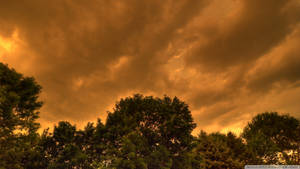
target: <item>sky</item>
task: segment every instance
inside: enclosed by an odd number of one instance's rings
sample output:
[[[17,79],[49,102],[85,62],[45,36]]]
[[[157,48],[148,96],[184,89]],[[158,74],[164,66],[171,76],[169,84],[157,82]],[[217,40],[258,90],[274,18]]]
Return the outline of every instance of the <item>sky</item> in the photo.
[[[115,103],[121,98],[138,93],[160,97],[167,95],[171,97],[176,96],[188,104],[197,125],[194,133],[204,130],[210,132],[219,131],[223,132],[232,131],[239,134],[252,117],[259,113],[273,111],[287,113],[300,119],[300,0],[216,0],[143,0],[53,0],[49,1],[33,0],[0,0],[0,60],[24,75],[35,77],[37,82],[43,87],[40,99],[44,102],[39,121],[44,129],[62,120],[70,121],[80,127],[100,117],[104,122],[108,111],[112,111]]]

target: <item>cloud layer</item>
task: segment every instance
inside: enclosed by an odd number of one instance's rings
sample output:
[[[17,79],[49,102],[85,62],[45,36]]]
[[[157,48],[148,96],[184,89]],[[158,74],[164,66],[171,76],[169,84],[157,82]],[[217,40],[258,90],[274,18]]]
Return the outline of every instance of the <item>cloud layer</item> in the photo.
[[[290,113],[300,118],[300,108],[295,100],[299,100],[300,94],[300,20],[299,0],[233,0],[215,1],[203,0],[193,1],[185,0],[179,1],[171,0],[161,1],[157,0],[147,1],[133,0],[123,1],[119,0],[111,1],[96,0],[90,1],[55,0],[44,2],[36,0],[20,1],[4,1],[0,7],[0,61],[6,63],[27,75],[34,76],[43,87],[42,99],[46,102],[41,114],[42,126],[46,127],[60,120],[69,120],[76,123],[80,126],[98,117],[105,118],[107,112],[120,97],[124,97],[137,92],[159,96],[165,95],[178,96],[189,104],[198,127],[196,131],[203,129],[210,131],[223,130],[221,131],[238,130],[255,114],[264,111],[278,111]]]

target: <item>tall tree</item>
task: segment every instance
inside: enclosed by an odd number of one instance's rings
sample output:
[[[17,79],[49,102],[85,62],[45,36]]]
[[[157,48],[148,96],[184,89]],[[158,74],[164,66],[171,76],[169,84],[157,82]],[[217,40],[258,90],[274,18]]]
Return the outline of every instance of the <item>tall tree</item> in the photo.
[[[195,127],[192,117],[187,105],[176,97],[172,98],[166,96],[162,99],[149,96],[145,97],[138,94],[132,97],[128,97],[119,101],[116,105],[114,111],[109,113],[107,118],[106,127],[108,131],[108,139],[111,141],[112,145],[117,151],[121,149],[124,144],[122,138],[135,131],[135,135],[140,135],[140,138],[146,140],[142,143],[149,147],[149,151],[135,152],[140,156],[151,161],[146,162],[148,168],[152,168],[150,164],[157,163],[157,159],[149,157],[159,150],[158,154],[166,156],[161,158],[160,164],[164,166],[172,160],[172,168],[177,168],[184,159],[182,155],[190,149],[190,144],[193,138],[191,134],[192,131]],[[153,168],[157,168],[157,166],[153,166]],[[165,160],[169,158],[171,160]]]
[[[299,164],[299,159],[298,155],[300,146],[299,133],[300,133],[299,126],[300,125],[299,120],[295,118],[288,115],[280,115],[276,112],[268,112],[257,115],[253,118],[244,129],[242,136],[247,142],[247,144],[250,150],[262,163],[273,164],[279,163],[292,164]]]
[[[39,161],[34,161],[28,160],[29,156],[36,156],[34,149],[38,135],[36,132],[39,127],[39,123],[35,122],[39,115],[38,109],[43,105],[38,99],[41,89],[41,88],[32,77],[25,77],[21,74],[16,72],[14,69],[10,69],[7,65],[0,63],[0,166],[4,166],[6,168],[23,168],[28,165],[33,166]]]

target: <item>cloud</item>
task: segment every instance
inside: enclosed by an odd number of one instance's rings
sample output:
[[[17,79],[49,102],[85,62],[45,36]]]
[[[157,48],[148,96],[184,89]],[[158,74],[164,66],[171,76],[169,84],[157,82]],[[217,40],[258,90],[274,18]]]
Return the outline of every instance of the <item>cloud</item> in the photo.
[[[298,46],[300,42],[300,28],[298,25],[297,29],[287,37],[283,43],[272,51],[267,55],[261,58],[253,69],[249,71],[248,77],[249,81],[248,85],[249,89],[255,90],[266,91],[274,88],[275,87],[282,87],[294,85],[298,83],[300,79],[300,69],[299,71],[300,63],[300,50]]]
[[[88,121],[94,120],[98,117],[105,118],[107,110],[110,110],[117,99],[130,95],[136,92],[160,96],[164,94],[180,97],[189,104],[199,129],[203,128],[211,131],[239,127],[257,112],[265,110],[257,102],[265,103],[266,107],[277,107],[268,103],[268,98],[278,96],[277,101],[283,99],[283,92],[298,90],[299,80],[299,50],[297,46],[299,42],[299,28],[300,14],[298,8],[300,4],[297,0],[280,0],[276,1],[268,0],[238,0],[210,1],[206,0],[190,1],[186,0],[180,1],[171,0],[163,1],[154,0],[150,1],[130,0],[125,2],[120,0],[110,1],[102,1],[98,0],[88,1],[55,0],[47,2],[35,0],[27,1],[4,1],[0,7],[0,40],[5,38],[5,44],[13,44],[13,50],[0,53],[0,61],[5,62],[19,71],[27,75],[34,76],[43,87],[43,93],[41,97],[45,102],[41,115],[41,122],[46,125],[62,120],[68,120],[81,126]],[[282,105],[281,111],[293,110],[296,115],[300,113],[299,109],[294,108],[296,103]],[[290,98],[297,98],[298,92],[294,93]]]
[[[168,60],[168,56],[163,59],[159,52],[164,51],[176,34],[177,29],[185,26],[189,20],[201,12],[202,8],[207,4],[204,0],[195,2],[185,1],[176,4],[170,1],[163,3],[159,1],[144,2],[135,0],[125,2],[121,1],[108,2],[100,1],[93,1],[86,3],[75,1],[52,1],[46,4],[35,0],[18,2],[8,1],[2,4],[0,21],[11,27],[0,30],[2,35],[12,33],[17,29],[21,38],[26,44],[23,50],[30,51],[34,58],[28,63],[32,73],[44,87],[44,99],[46,103],[44,109],[47,113],[41,115],[52,121],[63,118],[68,118],[72,120],[86,120],[95,116],[96,111],[105,111],[106,105],[112,102],[111,98],[115,98],[125,92],[142,89],[154,90],[159,87],[158,81],[164,82],[164,71],[159,68]],[[119,62],[125,57],[127,62]],[[25,57],[19,56],[19,62]]]
[[[252,62],[269,52],[273,47],[278,45],[286,36],[290,34],[295,24],[299,22],[299,18],[290,15],[289,10],[285,7],[293,1],[286,1],[282,0],[276,1],[268,0],[264,1],[256,0],[242,0],[237,2],[237,9],[234,13],[227,17],[227,20],[217,26],[215,34],[208,39],[195,44],[192,48],[192,50],[186,59],[189,64],[194,65],[200,65],[200,68],[204,67],[211,71],[215,70],[222,71],[227,68],[239,64],[247,64]]]

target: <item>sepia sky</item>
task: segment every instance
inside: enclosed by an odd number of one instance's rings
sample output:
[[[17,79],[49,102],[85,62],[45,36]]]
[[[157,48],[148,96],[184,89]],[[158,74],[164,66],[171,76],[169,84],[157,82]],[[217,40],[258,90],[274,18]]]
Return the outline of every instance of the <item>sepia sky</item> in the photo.
[[[6,63],[27,76],[34,76],[43,89],[41,98],[45,103],[41,110],[40,119],[43,128],[52,126],[60,120],[67,120],[81,127],[89,121],[94,121],[99,117],[104,121],[108,111],[112,109],[118,99],[137,93],[162,97],[165,94],[172,97],[177,96],[188,104],[197,125],[196,133],[201,129],[208,131],[232,131],[238,133],[255,114],[267,111],[277,111],[283,113],[288,113],[300,119],[300,0],[153,0],[53,0],[49,1],[35,0],[0,0],[0,62]]]

